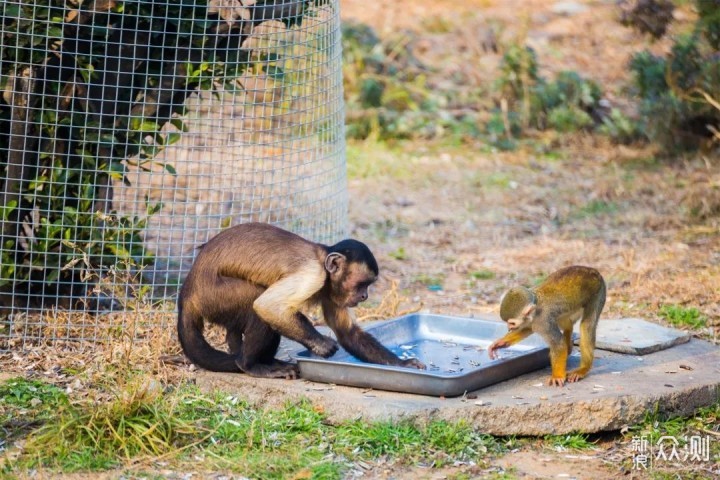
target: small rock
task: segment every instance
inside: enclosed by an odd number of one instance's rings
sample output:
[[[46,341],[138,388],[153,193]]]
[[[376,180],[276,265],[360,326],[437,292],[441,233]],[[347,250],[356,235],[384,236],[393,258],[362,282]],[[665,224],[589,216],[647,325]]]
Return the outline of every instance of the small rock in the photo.
[[[556,2],[551,8],[552,12],[558,15],[570,16],[578,14],[587,11],[588,7],[579,3],[575,2]]]

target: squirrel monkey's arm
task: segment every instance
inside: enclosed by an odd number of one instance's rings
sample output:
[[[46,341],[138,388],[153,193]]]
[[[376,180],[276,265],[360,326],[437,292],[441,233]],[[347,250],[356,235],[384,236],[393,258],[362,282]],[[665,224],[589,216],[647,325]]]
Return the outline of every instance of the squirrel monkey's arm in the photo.
[[[509,331],[506,335],[492,343],[488,348],[488,354],[491,359],[497,358],[497,349],[510,347],[526,338],[533,333],[531,328],[526,328],[522,329]]]

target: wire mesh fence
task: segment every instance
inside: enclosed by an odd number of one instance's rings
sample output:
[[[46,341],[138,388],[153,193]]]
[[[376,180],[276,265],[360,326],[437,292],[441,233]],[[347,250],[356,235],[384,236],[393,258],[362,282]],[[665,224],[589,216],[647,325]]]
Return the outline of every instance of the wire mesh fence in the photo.
[[[31,345],[62,340],[85,342],[124,334],[136,337],[173,322],[174,298],[199,246],[226,226],[249,221],[268,221],[320,242],[333,243],[346,233],[347,189],[345,174],[339,0],[176,0],[154,1],[89,0],[5,0],[0,7],[0,197],[0,350],[21,350]]]

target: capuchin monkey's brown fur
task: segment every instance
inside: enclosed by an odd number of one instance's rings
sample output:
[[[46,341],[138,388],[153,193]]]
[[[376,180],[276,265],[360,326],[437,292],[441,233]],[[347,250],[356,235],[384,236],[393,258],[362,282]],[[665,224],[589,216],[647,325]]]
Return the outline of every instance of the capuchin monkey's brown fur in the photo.
[[[367,299],[369,286],[378,278],[378,264],[366,244],[350,239],[344,240],[332,246],[318,244],[269,224],[248,223],[226,229],[204,244],[181,289],[178,300],[178,335],[185,354],[193,363],[207,370],[223,372],[243,372],[257,377],[298,378],[297,365],[275,359],[281,335],[300,343],[317,355],[328,358],[339,349],[335,340],[319,333],[301,311],[320,305],[326,323],[337,336],[337,341],[350,353],[363,361],[388,365],[426,368],[418,359],[400,359],[371,336],[356,325],[348,309]],[[203,335],[204,321],[224,326],[230,354],[211,347]]]
[[[506,335],[492,343],[488,349],[489,358],[497,358],[497,349],[508,347],[522,340],[534,332],[539,334],[549,345],[552,374],[547,383],[556,386],[563,386],[565,382],[577,382],[587,375],[593,365],[597,326],[606,298],[606,285],[602,276],[596,269],[583,266],[569,266],[556,271],[535,288],[513,287],[503,295],[500,308],[500,316],[508,325],[509,331]],[[566,374],[566,361],[572,349],[572,338],[573,324],[580,319],[580,348],[581,358],[579,368]]]

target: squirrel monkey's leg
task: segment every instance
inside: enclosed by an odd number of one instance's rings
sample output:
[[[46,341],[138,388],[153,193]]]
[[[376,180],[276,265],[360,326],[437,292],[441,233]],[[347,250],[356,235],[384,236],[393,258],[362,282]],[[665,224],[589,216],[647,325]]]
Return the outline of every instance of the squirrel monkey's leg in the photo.
[[[559,329],[544,333],[545,339],[550,349],[551,376],[546,383],[551,386],[563,386],[566,379],[566,367],[568,352],[566,340],[566,336]]]
[[[551,366],[552,374],[547,383],[551,386],[563,386],[566,379],[567,350],[564,341],[557,345],[557,348],[551,348],[550,355]]]
[[[580,347],[581,359],[579,368],[574,370],[569,373],[568,378],[568,382],[577,382],[586,376],[590,370],[592,366],[594,358],[594,352],[596,341],[596,336],[597,318],[584,318],[580,321]]]
[[[594,305],[585,309],[580,325],[580,347],[581,359],[579,368],[575,369],[568,374],[568,382],[577,382],[586,376],[590,370],[592,366],[594,358],[594,351],[596,343],[596,332],[600,313],[604,304],[604,293],[603,291]]]
[[[567,354],[569,357],[572,352],[573,347],[572,332],[573,332],[572,327],[563,331],[564,337],[565,342],[567,347]]]

